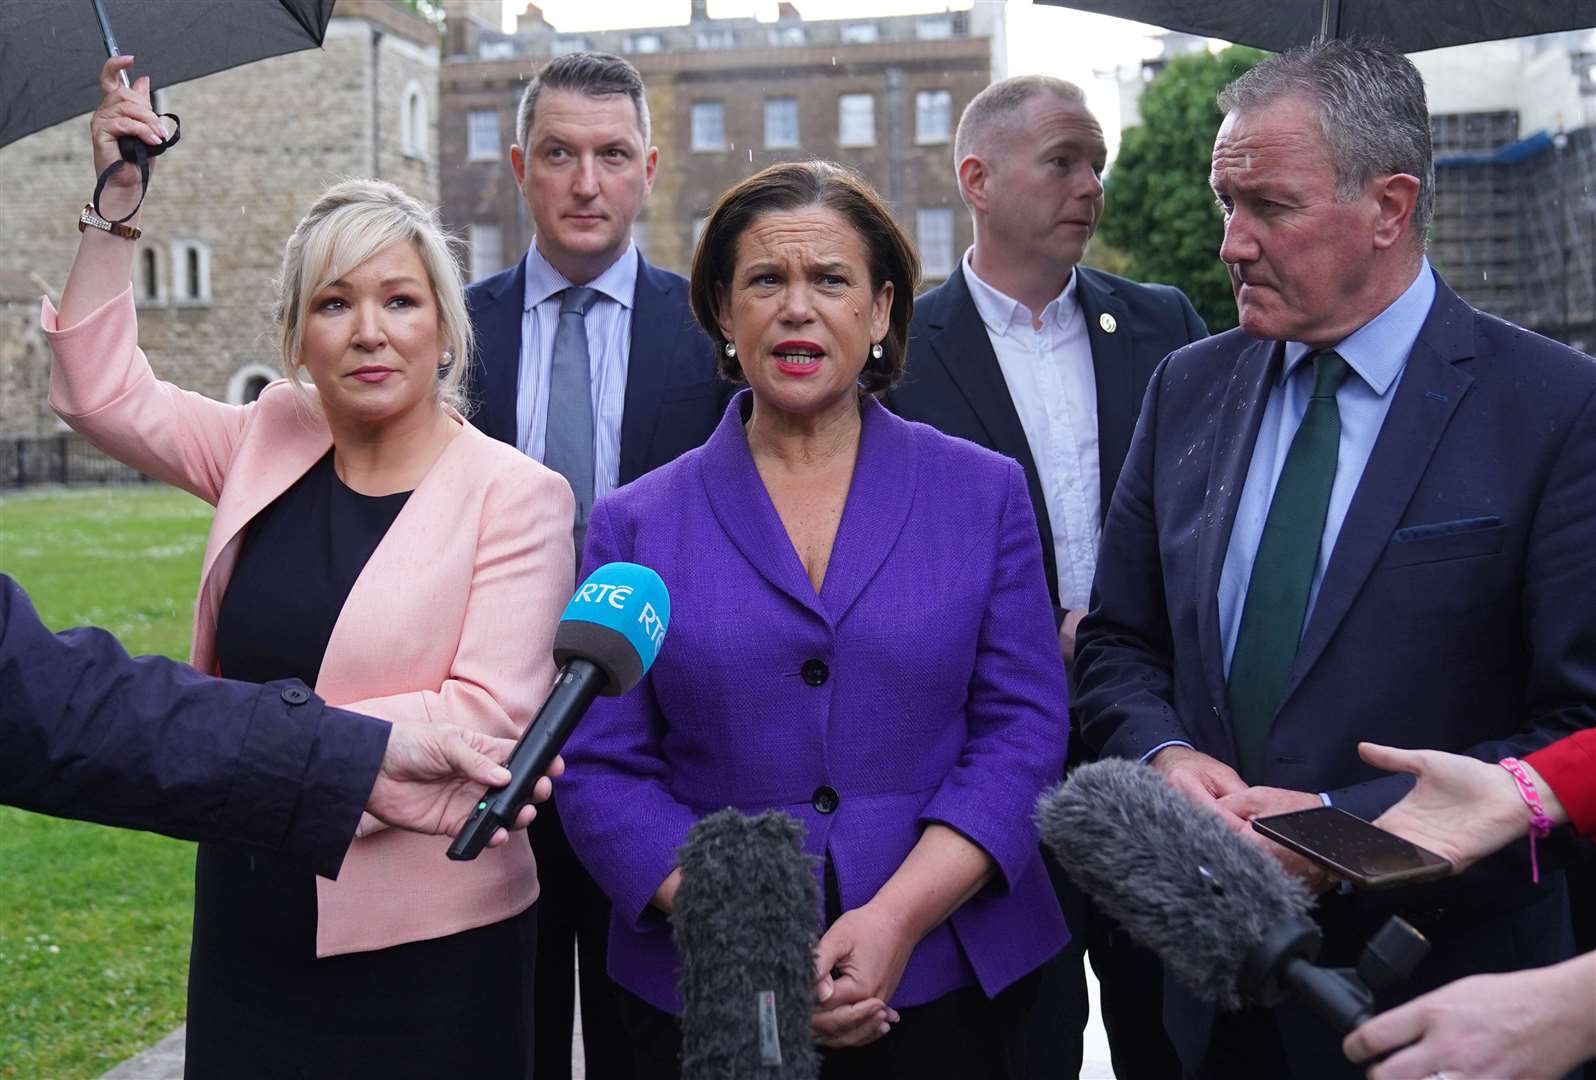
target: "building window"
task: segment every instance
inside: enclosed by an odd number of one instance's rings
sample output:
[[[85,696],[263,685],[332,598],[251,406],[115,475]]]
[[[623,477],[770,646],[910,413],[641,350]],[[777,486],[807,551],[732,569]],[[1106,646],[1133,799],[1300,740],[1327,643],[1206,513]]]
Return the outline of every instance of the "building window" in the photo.
[[[878,42],[880,37],[878,24],[872,22],[846,23],[842,29],[842,41],[846,44],[872,44]]]
[[[946,143],[952,136],[952,107],[951,92],[947,90],[918,91],[915,98],[916,108],[916,142],[920,144]]]
[[[716,28],[696,31],[695,36],[697,47],[702,50],[711,50],[728,49],[734,47],[735,41],[732,30],[728,28]]]
[[[175,240],[171,247],[171,264],[173,276],[173,288],[171,294],[173,301],[180,304],[208,304],[211,299],[209,271],[209,248],[202,243],[194,240]]]
[[[470,277],[472,281],[479,281],[504,269],[503,263],[501,231],[497,225],[485,224],[471,224],[468,230],[468,241],[470,252]]]
[[[954,212],[951,208],[920,209],[916,216],[917,245],[921,261],[923,275],[927,278],[946,278],[954,269]]]
[[[954,37],[954,22],[951,15],[937,15],[918,18],[916,24],[916,37],[921,40],[945,40]]]
[[[427,102],[419,82],[412,81],[406,87],[402,97],[400,132],[402,153],[409,158],[422,159],[427,158],[428,134]]]
[[[801,46],[806,43],[805,28],[800,24],[777,25],[770,29],[769,36],[771,45],[779,47]]]
[[[624,50],[630,53],[650,54],[661,52],[663,48],[662,36],[657,33],[637,33],[629,36],[625,41]]]
[[[500,156],[501,150],[498,111],[489,109],[487,110],[469,110],[468,115],[468,160],[473,161],[497,160]]]
[[[165,302],[166,297],[159,249],[153,246],[140,247],[135,265],[134,281],[135,297],[138,303],[149,305],[157,305]]]
[[[691,148],[695,151],[718,151],[726,148],[724,117],[724,105],[720,102],[697,102],[692,105],[691,118]]]
[[[230,376],[227,389],[227,401],[233,404],[247,404],[255,401],[267,385],[282,377],[277,370],[264,364],[253,363],[244,365]]]
[[[793,98],[768,98],[765,102],[765,147],[770,148],[797,148],[799,143],[798,102]]]
[[[844,94],[839,96],[839,116],[838,143],[843,146],[869,146],[875,143],[874,118],[874,97],[870,94]]]
[[[552,54],[556,56],[586,51],[590,51],[590,44],[586,36],[572,35],[562,35],[555,38],[551,47]]]
[[[478,58],[485,61],[512,59],[516,56],[515,43],[511,40],[499,40],[497,41],[481,41],[478,46]]]

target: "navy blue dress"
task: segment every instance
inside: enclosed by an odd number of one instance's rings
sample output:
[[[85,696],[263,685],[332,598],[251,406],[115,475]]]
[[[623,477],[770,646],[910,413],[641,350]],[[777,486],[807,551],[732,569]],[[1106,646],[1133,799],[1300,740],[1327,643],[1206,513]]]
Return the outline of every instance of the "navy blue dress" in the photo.
[[[262,851],[207,842],[198,849],[185,1074],[193,1079],[427,1077],[475,1074],[494,1078],[528,1076],[531,1044],[531,974],[535,932],[534,909],[499,923],[431,940],[318,959],[315,953],[317,906],[314,872],[302,864]],[[218,615],[217,654],[223,676],[259,683],[293,676],[314,687],[333,627],[354,582],[408,499],[409,492],[373,497],[354,492],[337,479],[331,451],[250,523]]]

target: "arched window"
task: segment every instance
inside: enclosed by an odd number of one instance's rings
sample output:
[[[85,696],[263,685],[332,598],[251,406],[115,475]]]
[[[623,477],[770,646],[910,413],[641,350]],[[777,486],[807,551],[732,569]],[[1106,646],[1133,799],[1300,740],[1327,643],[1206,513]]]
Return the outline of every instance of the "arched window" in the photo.
[[[209,304],[211,297],[209,247],[199,240],[173,240],[171,254],[173,286],[170,296],[173,302],[179,304]]]
[[[402,98],[400,125],[402,151],[405,156],[424,160],[428,157],[429,129],[426,98],[420,83],[413,80],[406,85]]]
[[[255,401],[268,384],[282,376],[273,368],[259,363],[251,363],[243,366],[233,373],[229,380],[227,391],[227,400],[233,404],[245,404]]]
[[[139,251],[135,262],[133,283],[136,301],[141,304],[150,305],[165,303],[166,295],[163,279],[160,250],[154,246],[142,246]]]

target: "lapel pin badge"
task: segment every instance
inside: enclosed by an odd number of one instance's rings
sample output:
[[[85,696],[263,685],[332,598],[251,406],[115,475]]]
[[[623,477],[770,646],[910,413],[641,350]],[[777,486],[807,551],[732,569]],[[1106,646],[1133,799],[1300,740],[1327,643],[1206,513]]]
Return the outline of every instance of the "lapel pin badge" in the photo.
[[[1108,313],[1102,313],[1099,318],[1099,325],[1104,332],[1112,334],[1117,330],[1117,323],[1114,317]]]

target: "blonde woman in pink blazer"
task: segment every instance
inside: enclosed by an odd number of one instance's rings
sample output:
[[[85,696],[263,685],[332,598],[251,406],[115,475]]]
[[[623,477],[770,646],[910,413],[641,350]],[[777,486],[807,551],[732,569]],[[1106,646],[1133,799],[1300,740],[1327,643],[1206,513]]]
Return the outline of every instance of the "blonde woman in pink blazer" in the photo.
[[[471,428],[457,409],[472,338],[457,270],[432,212],[388,183],[350,180],[326,191],[296,228],[285,251],[277,318],[285,380],[269,385],[252,405],[230,406],[158,381],[139,348],[130,281],[135,245],[123,236],[87,228],[57,313],[46,300],[42,320],[55,354],[50,403],[67,422],[107,453],[217,506],[201,571],[191,660],[201,671],[264,682],[299,677],[330,703],[400,723],[449,722],[512,738],[525,727],[552,683],[552,633],[574,580],[571,489],[556,474]],[[187,1075],[201,1077],[523,1076],[530,1060],[530,983],[537,873],[527,844],[509,843],[462,864],[445,859],[447,840],[384,829],[373,820],[352,845],[336,882],[262,853],[202,844],[197,858],[195,928],[190,970]],[[125,90],[115,80],[124,59],[112,59],[101,74],[106,96],[91,122],[96,171],[117,159],[116,136],[159,139],[146,79]],[[136,169],[115,173],[101,202],[109,217],[126,213],[139,195]]]

